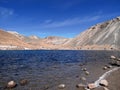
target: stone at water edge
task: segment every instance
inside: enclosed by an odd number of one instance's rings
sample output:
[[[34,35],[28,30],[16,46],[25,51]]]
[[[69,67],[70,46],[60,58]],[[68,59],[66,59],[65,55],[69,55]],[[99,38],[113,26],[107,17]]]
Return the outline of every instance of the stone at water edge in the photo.
[[[92,89],[96,88],[95,84],[94,83],[90,83],[90,85],[89,83],[87,87],[90,89]]]
[[[116,61],[116,63],[119,67],[120,64],[120,61]]]
[[[44,90],[45,90],[49,89],[49,85],[45,85],[44,88]]]
[[[87,75],[91,74],[87,71],[85,71],[85,74]]]
[[[83,81],[86,81],[86,78],[84,77],[79,78]]]
[[[82,84],[78,84],[75,86],[81,90],[86,90],[85,87],[86,86]]]
[[[13,88],[17,85],[15,81],[9,81],[7,85],[7,88]]]
[[[62,89],[66,87],[65,84],[61,84],[57,87],[60,89]]]
[[[102,86],[108,86],[108,81],[104,79],[105,80],[101,80],[99,84]]]
[[[86,68],[82,68],[82,71],[87,71],[87,69]]]
[[[105,67],[102,68],[105,70],[109,69],[105,66]]]
[[[27,84],[28,82],[28,80],[24,79],[22,81],[21,79],[19,83],[21,83],[19,84],[23,86]]]
[[[116,59],[116,57],[112,55],[111,56],[110,58],[112,59]]]

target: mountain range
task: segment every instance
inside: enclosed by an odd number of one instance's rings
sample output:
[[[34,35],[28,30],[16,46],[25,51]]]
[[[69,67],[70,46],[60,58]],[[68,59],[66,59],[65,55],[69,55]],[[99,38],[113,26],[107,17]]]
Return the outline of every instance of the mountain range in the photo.
[[[105,22],[99,23],[95,25],[90,27],[90,28],[79,34],[76,37],[72,38],[67,38],[55,36],[50,36],[43,38],[38,37],[34,35],[28,37],[20,34],[14,31],[7,31],[0,29],[0,49],[4,50],[8,49],[9,50],[13,49],[16,50],[27,50],[25,49],[32,50],[37,49],[37,50],[41,49],[45,49],[49,50],[53,49],[62,50],[96,50],[119,50],[120,48],[120,17],[117,17],[113,19]]]

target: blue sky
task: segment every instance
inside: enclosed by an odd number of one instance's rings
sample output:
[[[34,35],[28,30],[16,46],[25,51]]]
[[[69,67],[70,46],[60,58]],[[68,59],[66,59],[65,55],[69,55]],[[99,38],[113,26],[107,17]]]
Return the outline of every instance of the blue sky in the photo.
[[[120,0],[0,0],[0,28],[6,30],[13,31],[17,31],[17,32],[27,36],[32,35],[36,35],[40,37],[53,36],[58,36],[69,37],[69,38],[73,37],[77,35],[81,32],[85,30],[90,27],[90,26],[104,21],[109,20],[115,17],[120,16]]]

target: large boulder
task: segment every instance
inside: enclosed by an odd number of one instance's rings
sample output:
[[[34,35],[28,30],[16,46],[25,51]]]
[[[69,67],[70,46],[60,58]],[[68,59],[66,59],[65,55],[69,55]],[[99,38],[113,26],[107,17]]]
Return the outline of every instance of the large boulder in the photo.
[[[108,85],[108,81],[104,79],[105,80],[101,80],[99,84],[102,86],[103,86],[107,87]]]

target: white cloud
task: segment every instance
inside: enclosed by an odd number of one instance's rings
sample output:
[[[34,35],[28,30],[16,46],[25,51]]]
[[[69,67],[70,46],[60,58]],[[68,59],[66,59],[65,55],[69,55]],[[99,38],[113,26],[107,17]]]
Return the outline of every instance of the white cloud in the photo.
[[[4,7],[0,7],[0,18],[6,18],[13,15],[14,14],[14,10],[12,9],[6,8]]]
[[[95,21],[101,18],[100,16],[94,16],[90,17],[78,18],[67,19],[63,21],[47,21],[47,23],[42,23],[40,26],[44,28],[52,28],[61,27],[73,25],[84,23],[91,22],[91,21]]]

